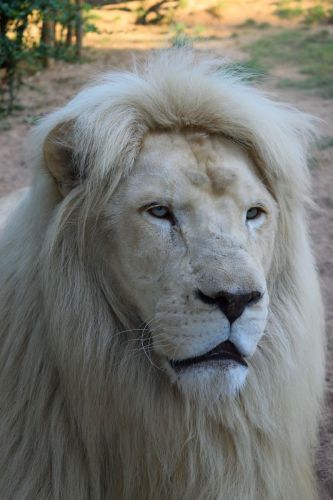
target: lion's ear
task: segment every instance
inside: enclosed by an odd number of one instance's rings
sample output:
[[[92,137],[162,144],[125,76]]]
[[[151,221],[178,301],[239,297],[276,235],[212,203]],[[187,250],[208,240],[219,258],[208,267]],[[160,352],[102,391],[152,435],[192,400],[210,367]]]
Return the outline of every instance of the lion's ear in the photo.
[[[61,195],[64,197],[68,194],[75,185],[77,180],[77,174],[74,163],[73,146],[73,122],[69,121],[58,125],[49,133],[45,141],[43,150],[45,162],[48,169],[56,184]]]

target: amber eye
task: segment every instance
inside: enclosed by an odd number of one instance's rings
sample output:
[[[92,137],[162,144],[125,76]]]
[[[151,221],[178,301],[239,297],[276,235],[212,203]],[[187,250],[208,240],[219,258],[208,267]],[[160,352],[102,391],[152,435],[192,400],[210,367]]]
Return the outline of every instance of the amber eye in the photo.
[[[256,206],[258,207],[252,207],[248,210],[246,214],[246,218],[247,220],[251,220],[258,219],[264,212],[264,210],[260,207]]]

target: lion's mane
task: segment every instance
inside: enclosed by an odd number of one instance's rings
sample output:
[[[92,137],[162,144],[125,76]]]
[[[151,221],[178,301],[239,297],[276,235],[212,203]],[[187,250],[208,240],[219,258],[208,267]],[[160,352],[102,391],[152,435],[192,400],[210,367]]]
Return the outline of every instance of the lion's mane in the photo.
[[[194,500],[308,500],[316,497],[313,463],[317,424],[324,379],[324,336],[322,303],[305,221],[310,199],[306,151],[313,127],[308,117],[282,104],[275,103],[240,81],[223,62],[199,59],[189,50],[172,50],[152,58],[133,73],[113,72],[79,93],[69,104],[45,118],[34,133],[31,147],[36,170],[33,186],[10,220],[2,238],[0,252],[0,450],[0,488],[2,500],[63,499]],[[270,295],[270,314],[265,334],[252,360],[245,388],[236,399],[224,400],[206,408],[187,400],[142,356],[133,353],[126,342],[126,330],[133,327],[129,307],[118,302],[117,291],[107,280],[98,221],[122,176],[129,174],[146,131],[157,129],[172,130],[188,127],[222,134],[247,146],[279,207],[279,227],[268,283]],[[75,183],[67,196],[62,200],[45,164],[42,147],[49,133],[63,123],[68,127],[68,145]]]

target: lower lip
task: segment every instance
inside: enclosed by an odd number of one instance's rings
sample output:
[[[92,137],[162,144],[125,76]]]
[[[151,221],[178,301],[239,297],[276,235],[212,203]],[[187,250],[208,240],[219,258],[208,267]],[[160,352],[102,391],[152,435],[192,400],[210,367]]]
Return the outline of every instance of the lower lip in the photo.
[[[221,367],[231,364],[235,364],[243,366],[248,367],[247,363],[242,357],[234,356],[229,353],[220,353],[214,356],[208,357],[205,359],[200,359],[200,357],[196,360],[188,360],[188,362],[185,360],[181,362],[177,363],[178,362],[170,361],[171,366],[177,373],[185,369],[191,368],[195,368],[197,366],[204,366],[205,364],[209,366],[215,364]]]

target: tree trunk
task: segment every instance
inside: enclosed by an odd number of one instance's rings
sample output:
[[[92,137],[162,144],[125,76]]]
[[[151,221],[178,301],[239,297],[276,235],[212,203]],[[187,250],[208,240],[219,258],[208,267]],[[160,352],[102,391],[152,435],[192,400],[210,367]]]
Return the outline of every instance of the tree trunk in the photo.
[[[73,28],[72,21],[69,21],[67,25],[66,43],[66,46],[69,47],[71,46],[72,42],[73,32]]]
[[[0,17],[0,34],[4,37],[6,36],[7,30],[7,25],[9,20],[5,14],[3,13],[5,12],[1,12]]]
[[[83,2],[82,0],[75,0],[75,3],[77,7],[77,11],[75,25],[76,47],[76,56],[80,59],[82,55],[82,51],[83,31],[82,8]]]
[[[42,55],[42,64],[44,68],[48,68],[49,66],[49,56],[48,52],[51,45],[52,31],[51,27],[51,23],[47,18],[45,15],[43,18],[42,24],[41,39],[43,52]]]

